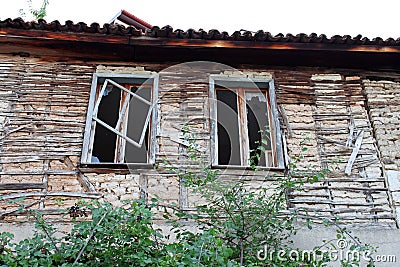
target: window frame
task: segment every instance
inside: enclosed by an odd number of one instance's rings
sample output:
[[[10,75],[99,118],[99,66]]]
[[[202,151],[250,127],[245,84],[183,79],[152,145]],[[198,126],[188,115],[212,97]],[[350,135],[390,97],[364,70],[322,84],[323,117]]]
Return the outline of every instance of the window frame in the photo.
[[[217,168],[229,168],[236,169],[249,168],[250,166],[242,164],[243,165],[218,165],[218,139],[217,108],[216,86],[219,83],[229,82],[248,83],[253,87],[258,83],[268,83],[268,93],[270,108],[269,113],[271,117],[269,121],[272,122],[271,129],[272,138],[271,145],[272,150],[275,151],[276,162],[276,166],[259,166],[258,169],[285,169],[284,163],[282,141],[279,119],[279,115],[276,102],[274,82],[273,78],[256,78],[236,77],[232,77],[220,75],[210,75],[209,82],[210,113],[211,148],[211,166]],[[239,131],[243,133],[243,128],[239,122]],[[240,148],[240,153],[242,153],[244,149]],[[238,115],[238,120],[240,119],[240,115]],[[242,142],[243,134],[240,140]],[[241,91],[245,91],[242,87]],[[247,136],[246,141],[247,143]]]
[[[125,73],[94,73],[92,77],[92,81],[87,112],[83,146],[81,156],[81,165],[88,166],[95,166],[100,167],[102,166],[114,168],[121,168],[121,166],[135,166],[150,167],[155,164],[155,160],[157,145],[156,136],[157,136],[159,120],[158,115],[158,98],[159,76],[158,74],[137,74],[133,73],[129,74]],[[97,123],[94,117],[94,111],[98,99],[96,98],[97,92],[98,82],[100,78],[109,79],[117,79],[121,78],[126,79],[145,79],[147,80],[152,79],[152,98],[149,131],[150,135],[149,142],[149,155],[148,153],[147,163],[138,163],[106,162],[92,162],[91,159],[94,140],[94,135]],[[123,146],[119,143],[121,138],[118,134],[114,133],[118,136],[116,141],[118,146]],[[126,118],[124,118],[121,124],[126,124]]]

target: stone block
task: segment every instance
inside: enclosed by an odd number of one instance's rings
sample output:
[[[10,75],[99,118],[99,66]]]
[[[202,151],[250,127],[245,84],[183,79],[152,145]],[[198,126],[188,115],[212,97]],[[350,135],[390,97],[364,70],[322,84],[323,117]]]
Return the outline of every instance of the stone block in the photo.
[[[120,182],[120,185],[118,186],[126,188],[127,190],[131,190],[135,188],[139,188],[140,186],[140,184],[138,182],[134,181],[123,181],[125,182]]]
[[[132,193],[128,193],[121,195],[120,200],[121,201],[135,200],[140,199],[140,193],[136,193],[134,192]]]
[[[366,167],[365,169],[367,177],[374,178],[381,177],[382,173],[381,168],[379,167]]]
[[[105,182],[101,184],[101,188],[106,188],[111,189],[119,186],[119,183],[117,182]]]
[[[70,192],[78,192],[83,191],[82,187],[79,185],[67,185],[63,186],[63,191]]]
[[[148,187],[153,187],[159,184],[160,183],[159,179],[150,177],[148,179]]]
[[[392,192],[393,201],[397,204],[395,205],[400,205],[400,192]]]
[[[393,170],[395,171],[399,169],[399,166],[395,164],[385,164],[385,169],[388,170]]]
[[[399,171],[396,171],[390,170],[386,172],[388,178],[389,190],[392,191],[400,191],[400,178]]]
[[[117,201],[118,201],[118,197],[116,195],[112,194],[108,194],[104,196],[104,199],[108,202],[113,203]]]
[[[116,188],[113,188],[110,190],[118,196],[121,196],[126,193],[126,188],[122,187],[114,187]]]

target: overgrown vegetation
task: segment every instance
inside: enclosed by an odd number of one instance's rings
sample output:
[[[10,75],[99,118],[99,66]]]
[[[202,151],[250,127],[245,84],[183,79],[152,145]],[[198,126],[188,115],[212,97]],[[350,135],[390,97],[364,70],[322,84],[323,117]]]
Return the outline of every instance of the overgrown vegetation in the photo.
[[[263,181],[257,182],[244,179],[230,181],[219,178],[218,172],[201,163],[194,138],[186,128],[185,133],[189,142],[188,153],[188,162],[200,166],[197,170],[175,167],[165,161],[164,168],[176,174],[184,185],[193,193],[197,194],[202,204],[198,204],[194,212],[185,212],[176,207],[167,207],[154,198],[148,203],[141,201],[130,202],[123,207],[112,207],[109,203],[91,202],[81,202],[71,208],[69,215],[75,218],[85,217],[91,214],[90,218],[75,223],[71,231],[59,235],[54,225],[46,222],[41,214],[34,211],[29,211],[36,222],[36,231],[33,237],[24,240],[16,244],[12,244],[13,235],[4,232],[0,236],[0,265],[5,266],[289,266],[325,266],[332,258],[330,252],[339,250],[341,245],[338,240],[345,243],[352,257],[341,259],[341,266],[360,266],[360,258],[353,255],[363,255],[372,248],[367,245],[363,245],[335,222],[332,222],[338,227],[337,236],[328,241],[321,241],[321,245],[305,256],[303,252],[293,247],[289,239],[296,233],[295,220],[298,215],[286,208],[286,193],[291,190],[300,190],[304,180],[297,180],[289,173],[283,177],[264,177],[271,182],[267,188]],[[154,213],[163,215],[170,224],[171,230],[167,233],[156,227]],[[324,177],[325,172],[319,172],[306,180],[313,182]],[[185,226],[189,223],[194,224],[199,231],[190,231]],[[292,173],[296,171],[296,161],[292,161]],[[307,218],[310,228],[312,218]],[[254,184],[260,185],[254,190]],[[371,260],[368,266],[374,266]]]

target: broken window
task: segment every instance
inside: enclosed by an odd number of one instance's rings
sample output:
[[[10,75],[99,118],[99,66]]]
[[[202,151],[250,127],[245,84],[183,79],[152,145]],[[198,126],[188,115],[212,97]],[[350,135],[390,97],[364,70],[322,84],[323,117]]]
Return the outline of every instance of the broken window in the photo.
[[[260,79],[256,81],[242,78],[232,79],[225,77],[214,77],[211,80],[211,92],[212,100],[211,111],[213,142],[213,165],[249,166],[253,165],[263,167],[283,167],[283,158],[280,143],[279,126],[276,119],[277,112],[275,104],[271,100],[271,94],[274,94],[272,80]]]
[[[140,163],[145,164],[154,162],[155,131],[154,122],[156,118],[155,100],[157,99],[156,88],[158,76],[152,75],[103,74],[95,74],[93,79],[90,103],[89,104],[85,138],[82,156],[82,163]]]

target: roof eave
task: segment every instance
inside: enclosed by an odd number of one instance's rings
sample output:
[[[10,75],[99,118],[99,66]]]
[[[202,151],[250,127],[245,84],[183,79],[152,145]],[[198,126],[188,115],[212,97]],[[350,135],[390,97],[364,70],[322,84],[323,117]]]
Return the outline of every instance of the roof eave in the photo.
[[[338,51],[361,52],[386,53],[400,53],[400,46],[361,45],[336,44],[318,43],[273,42],[259,41],[210,40],[200,39],[150,37],[146,36],[142,36],[137,32],[137,36],[117,35],[110,35],[94,33],[58,32],[38,30],[26,30],[7,28],[0,29],[0,37],[30,38],[34,40],[38,39],[52,41],[75,41],[95,43],[114,44],[142,45],[176,47],[211,48],[234,48],[280,50],[297,50],[320,51]]]
[[[0,54],[29,54],[33,56],[47,56],[79,59],[101,60],[108,59],[126,61],[177,61],[200,60],[213,60],[228,63],[244,63],[265,64],[317,66],[373,68],[381,68],[400,69],[400,46],[358,45],[317,43],[276,42],[258,41],[213,40],[163,37],[152,37],[140,35],[120,35],[79,32],[60,32],[41,30],[28,30],[8,28],[0,28]]]

